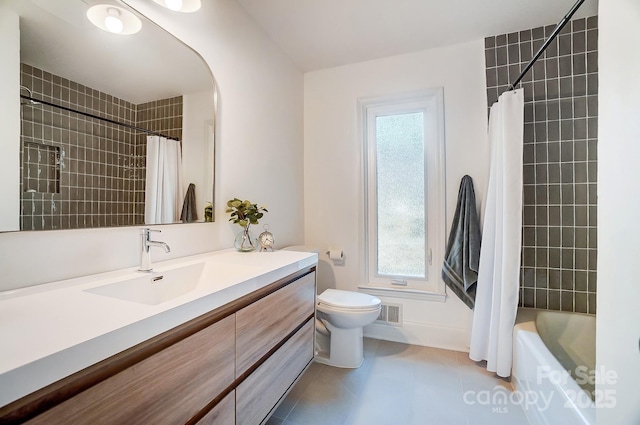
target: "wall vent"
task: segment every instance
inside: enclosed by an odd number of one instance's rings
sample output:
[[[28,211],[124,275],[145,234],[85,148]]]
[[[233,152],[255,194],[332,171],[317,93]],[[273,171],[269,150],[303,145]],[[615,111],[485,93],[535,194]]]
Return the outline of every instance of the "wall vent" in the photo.
[[[376,318],[376,323],[385,324],[396,326],[402,326],[402,305],[396,304],[382,304],[380,313],[377,319]]]

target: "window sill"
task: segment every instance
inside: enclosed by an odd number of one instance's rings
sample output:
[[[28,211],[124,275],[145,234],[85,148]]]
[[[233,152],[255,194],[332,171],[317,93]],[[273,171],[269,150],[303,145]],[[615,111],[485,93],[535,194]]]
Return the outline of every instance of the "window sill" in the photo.
[[[358,287],[359,292],[367,293],[367,294],[375,296],[384,297],[403,298],[408,299],[441,302],[446,302],[446,292],[437,292],[413,288],[403,288],[380,286],[371,286],[363,285]]]

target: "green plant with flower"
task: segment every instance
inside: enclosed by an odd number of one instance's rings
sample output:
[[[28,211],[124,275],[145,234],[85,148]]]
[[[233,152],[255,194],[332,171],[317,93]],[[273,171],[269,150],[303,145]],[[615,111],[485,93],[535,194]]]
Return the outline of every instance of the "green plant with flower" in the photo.
[[[247,200],[243,201],[237,198],[228,201],[226,212],[231,214],[229,221],[238,224],[243,227],[246,227],[250,224],[258,224],[260,219],[264,216],[264,212],[269,212],[264,206],[258,207],[258,204],[254,204]]]

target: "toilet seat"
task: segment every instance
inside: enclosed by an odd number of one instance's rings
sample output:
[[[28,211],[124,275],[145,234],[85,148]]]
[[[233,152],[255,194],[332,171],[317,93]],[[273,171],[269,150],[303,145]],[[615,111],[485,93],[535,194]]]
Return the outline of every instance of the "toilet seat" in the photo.
[[[349,312],[350,311],[371,311],[380,309],[381,300],[378,298],[367,294],[350,291],[337,290],[333,289],[328,289],[318,296],[318,304],[328,308],[332,310]]]

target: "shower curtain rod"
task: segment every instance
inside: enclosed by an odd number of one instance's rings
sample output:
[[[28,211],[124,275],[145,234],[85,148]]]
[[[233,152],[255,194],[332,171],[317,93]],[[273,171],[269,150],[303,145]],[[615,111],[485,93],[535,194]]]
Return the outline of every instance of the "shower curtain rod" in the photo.
[[[76,110],[70,108],[46,101],[34,98],[30,96],[22,95],[21,93],[20,97],[30,101],[34,104],[42,104],[62,109],[66,111],[76,113],[88,117],[96,119],[131,129],[149,134],[167,138],[168,139],[173,140],[180,141],[180,139],[174,137],[170,137],[161,133],[149,130],[139,127],[123,123],[113,120],[106,118],[101,117],[93,114]]]
[[[576,2],[570,10],[561,21],[557,24],[555,28],[549,37],[544,43],[513,83],[509,84],[507,91],[512,91],[522,79],[545,50],[563,28],[569,21],[573,15],[579,8],[583,4],[585,0],[577,0]]]

